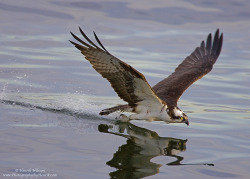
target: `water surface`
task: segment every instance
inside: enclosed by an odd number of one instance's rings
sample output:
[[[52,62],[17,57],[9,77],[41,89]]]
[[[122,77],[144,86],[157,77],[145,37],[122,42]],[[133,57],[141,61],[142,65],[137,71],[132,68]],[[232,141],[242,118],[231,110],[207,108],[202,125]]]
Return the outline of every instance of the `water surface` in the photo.
[[[205,2],[196,0],[190,1],[146,1],[142,4],[136,1],[43,1],[35,2],[27,1],[4,1],[0,3],[1,40],[0,61],[0,108],[0,164],[1,178],[7,174],[16,177],[31,175],[50,178],[167,178],[248,178],[250,166],[250,131],[250,93],[250,63],[249,59],[250,49],[249,1],[213,1]],[[78,25],[93,39],[92,30],[96,32],[103,43],[112,54],[130,64],[145,75],[149,83],[153,85],[171,73],[182,60],[194,50],[209,33],[214,33],[218,27],[224,34],[224,42],[222,52],[212,72],[194,84],[184,93],[179,102],[179,107],[189,115],[190,127],[183,124],[168,124],[157,122],[134,121],[130,124],[116,123],[115,118],[118,114],[102,117],[98,115],[100,110],[124,102],[119,99],[106,80],[100,77],[80,53],[68,41],[71,37],[69,31],[79,35]]]

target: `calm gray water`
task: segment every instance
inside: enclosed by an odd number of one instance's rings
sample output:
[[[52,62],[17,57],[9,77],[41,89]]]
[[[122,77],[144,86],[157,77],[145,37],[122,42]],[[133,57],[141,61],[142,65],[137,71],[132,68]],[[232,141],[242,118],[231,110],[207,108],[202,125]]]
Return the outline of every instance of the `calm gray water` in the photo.
[[[87,1],[51,0],[35,1],[31,0],[19,1],[0,1],[0,91],[0,178],[38,177],[43,178],[143,178],[248,178],[250,174],[250,59],[250,4],[248,0],[236,1],[203,1],[199,0],[179,1],[166,0],[126,1],[117,0]],[[145,75],[149,83],[153,85],[173,72],[176,66],[200,44],[209,33],[214,33],[218,27],[224,34],[224,42],[221,55],[211,72],[188,89],[179,101],[179,107],[188,114],[190,122],[188,127],[184,124],[167,124],[160,122],[133,121],[129,124],[116,124],[114,119],[119,113],[103,118],[98,115],[101,109],[124,103],[117,96],[106,80],[100,77],[80,53],[68,42],[71,38],[69,31],[79,35],[79,25],[92,39],[94,30],[106,47],[112,54],[130,64]]]

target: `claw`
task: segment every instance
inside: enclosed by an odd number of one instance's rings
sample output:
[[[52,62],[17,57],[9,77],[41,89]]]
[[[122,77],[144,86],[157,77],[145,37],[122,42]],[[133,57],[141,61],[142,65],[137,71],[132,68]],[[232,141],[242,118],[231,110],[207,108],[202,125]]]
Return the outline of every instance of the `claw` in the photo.
[[[127,115],[122,114],[118,117],[116,117],[116,119],[122,122],[128,122],[130,120],[129,117],[125,116]]]

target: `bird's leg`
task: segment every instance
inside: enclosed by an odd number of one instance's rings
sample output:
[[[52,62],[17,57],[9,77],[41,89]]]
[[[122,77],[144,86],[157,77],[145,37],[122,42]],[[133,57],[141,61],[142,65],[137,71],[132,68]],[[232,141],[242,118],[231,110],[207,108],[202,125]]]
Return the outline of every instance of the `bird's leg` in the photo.
[[[148,116],[144,114],[140,113],[138,114],[133,114],[129,117],[131,121],[132,120],[147,120]]]
[[[144,114],[138,113],[140,114],[133,114],[129,116],[129,117],[123,114],[122,113],[119,117],[115,118],[121,122],[129,122],[131,120],[145,120],[150,121],[150,122],[154,120],[155,119]]]
[[[142,113],[134,114],[133,114],[128,118],[131,120],[145,120],[151,122],[157,120],[155,117],[149,115],[149,113],[148,111],[146,115]]]
[[[127,122],[131,119],[130,118],[123,114],[122,114],[118,117],[116,117],[116,119],[122,122]]]

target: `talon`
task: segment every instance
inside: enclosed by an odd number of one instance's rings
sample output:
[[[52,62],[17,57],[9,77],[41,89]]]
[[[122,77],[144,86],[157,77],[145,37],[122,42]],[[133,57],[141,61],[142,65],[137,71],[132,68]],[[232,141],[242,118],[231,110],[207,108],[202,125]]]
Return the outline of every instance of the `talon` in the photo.
[[[129,117],[125,116],[127,115],[122,114],[118,117],[116,117],[116,119],[122,122],[128,122],[130,120]]]

